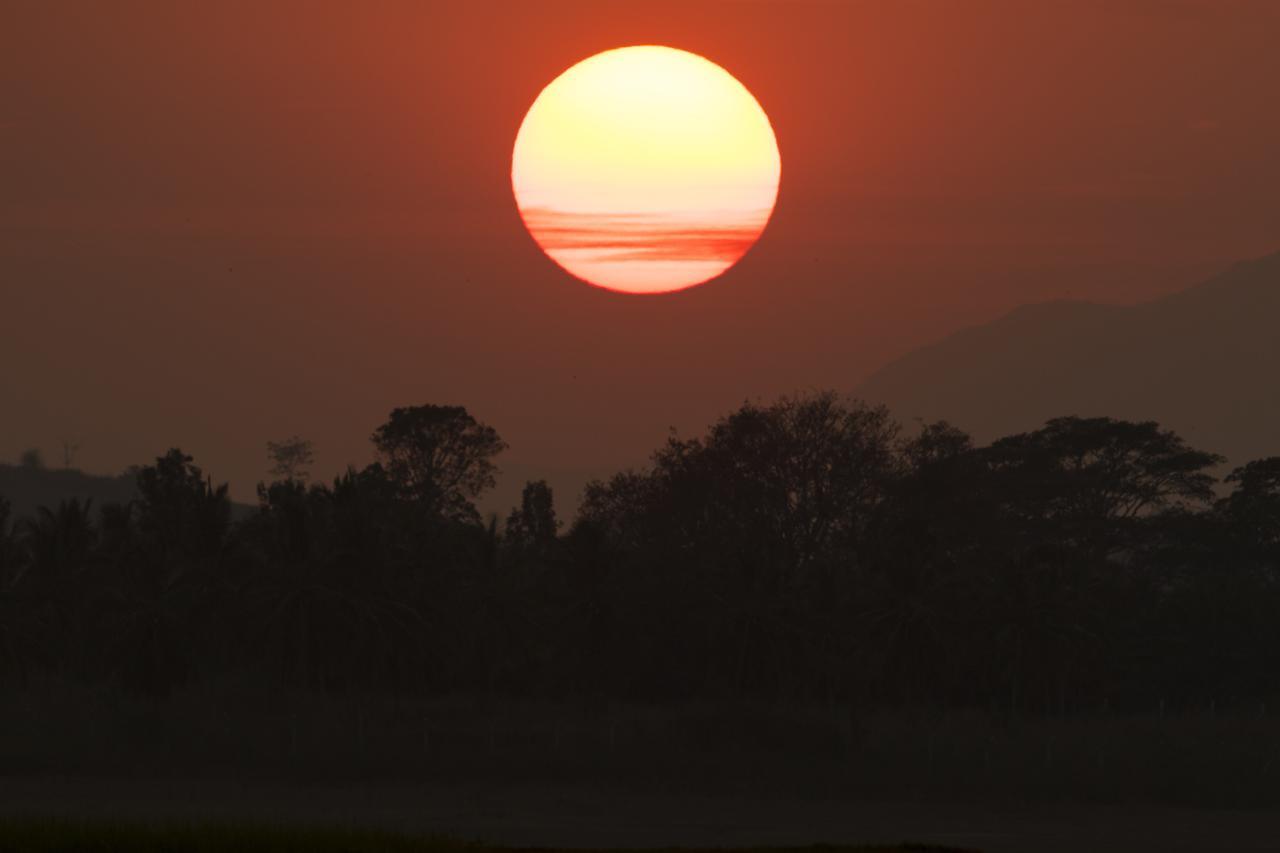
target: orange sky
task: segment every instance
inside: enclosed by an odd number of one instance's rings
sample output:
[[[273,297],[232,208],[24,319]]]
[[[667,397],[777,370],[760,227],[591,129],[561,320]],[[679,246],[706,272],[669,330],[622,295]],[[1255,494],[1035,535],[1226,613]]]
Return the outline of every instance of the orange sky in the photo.
[[[848,389],[889,358],[1019,304],[1066,296],[1124,302],[1183,287],[1235,259],[1280,249],[1280,113],[1272,104],[1279,67],[1280,5],[1266,2],[1070,3],[645,2],[429,3],[20,3],[8,10],[0,70],[0,458],[72,436],[87,469],[116,470],[180,444],[245,499],[265,468],[263,442],[298,432],[316,440],[322,472],[368,458],[367,436],[392,406],[422,402],[463,403],[512,444],[504,460],[515,474],[639,463],[674,424],[688,433],[745,399],[818,386]],[[721,63],[767,106],[786,164],[777,208],[765,236],[742,263],[714,282],[673,296],[638,300],[583,286],[546,261],[523,227],[510,195],[511,147],[522,117],[543,86],[575,61],[607,48],[641,42],[679,46]]]

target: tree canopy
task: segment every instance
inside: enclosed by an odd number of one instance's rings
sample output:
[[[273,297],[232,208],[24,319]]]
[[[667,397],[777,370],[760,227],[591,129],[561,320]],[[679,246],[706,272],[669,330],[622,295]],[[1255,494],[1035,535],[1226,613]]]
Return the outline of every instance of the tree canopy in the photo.
[[[401,496],[417,502],[428,517],[457,521],[474,520],[479,517],[472,501],[485,490],[494,486],[497,469],[493,459],[507,447],[494,429],[475,420],[463,407],[454,406],[422,405],[393,409],[387,422],[375,431],[372,437],[379,459]]]
[[[322,483],[305,480],[298,465],[282,465],[259,491],[259,507],[233,523],[226,491],[177,448],[136,470],[137,500],[100,505],[70,500],[15,521],[0,499],[0,680],[17,682],[45,670],[163,698],[182,684],[244,672],[300,690],[588,696],[613,700],[724,699],[842,703],[859,706],[1000,707],[1036,714],[1131,704],[1269,701],[1280,689],[1280,460],[1256,459],[1217,482],[1219,459],[1154,423],[1067,416],[981,447],[945,421],[903,430],[885,411],[828,392],[740,405],[697,436],[672,436],[644,466],[589,485],[572,523],[563,526],[549,484],[530,481],[504,523],[482,521],[475,502],[494,484],[502,439],[460,407],[426,405],[396,409],[372,435],[375,460]]]

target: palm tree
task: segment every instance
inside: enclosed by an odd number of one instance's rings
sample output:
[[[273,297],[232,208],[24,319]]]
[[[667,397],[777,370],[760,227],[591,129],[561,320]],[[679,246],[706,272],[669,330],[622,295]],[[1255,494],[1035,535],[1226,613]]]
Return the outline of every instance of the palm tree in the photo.
[[[97,533],[91,518],[91,502],[73,498],[60,502],[57,509],[40,506],[35,517],[24,522],[20,540],[26,559],[25,568],[17,578],[14,593],[26,612],[26,623],[34,631],[51,664],[62,673],[81,665],[91,645],[83,641],[88,629],[84,589],[81,583],[97,540]]]
[[[19,593],[19,580],[25,567],[25,556],[10,526],[11,504],[0,498],[0,683],[22,683],[39,660],[38,623],[27,603]]]
[[[46,586],[61,586],[66,584],[74,574],[86,565],[97,536],[91,517],[92,500],[81,501],[74,498],[60,502],[56,511],[43,506],[38,508],[36,517],[26,523],[23,543],[28,553],[30,582]]]

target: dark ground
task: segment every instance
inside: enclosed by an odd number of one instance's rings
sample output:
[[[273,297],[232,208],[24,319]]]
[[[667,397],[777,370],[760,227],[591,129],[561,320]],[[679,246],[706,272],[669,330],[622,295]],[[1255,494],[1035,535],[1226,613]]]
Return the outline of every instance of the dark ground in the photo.
[[[1137,853],[1175,851],[1280,851],[1280,813],[1267,810],[1198,810],[1151,806],[1068,805],[1012,807],[854,802],[628,792],[620,789],[546,785],[505,786],[468,783],[459,785],[395,783],[303,786],[265,781],[124,780],[47,777],[0,780],[0,814],[11,816],[36,814],[99,818],[264,820],[269,822],[348,824],[420,833],[441,833],[511,845],[600,847],[721,846],[913,842],[955,846],[999,853],[1030,850],[1039,853]]]
[[[1011,719],[974,713],[850,715],[837,709],[725,709],[702,705],[597,709],[525,702],[480,703],[473,696],[417,702],[189,689],[156,706],[113,693],[50,684],[44,690],[0,696],[0,815],[144,820],[197,819],[339,825],[452,836],[514,846],[625,847],[923,843],[988,851],[1052,853],[1280,850],[1280,800],[1276,795],[1280,729],[1275,717],[1255,710]]]

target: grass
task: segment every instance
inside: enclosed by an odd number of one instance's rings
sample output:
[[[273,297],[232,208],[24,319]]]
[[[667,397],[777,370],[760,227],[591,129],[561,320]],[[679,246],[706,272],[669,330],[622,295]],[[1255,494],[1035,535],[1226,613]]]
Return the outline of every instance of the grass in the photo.
[[[291,827],[234,823],[149,823],[30,818],[0,820],[0,850],[4,853],[257,853],[463,853],[542,853],[533,849],[502,848],[445,838],[408,836],[382,831],[332,827]],[[960,853],[950,848],[910,845],[890,847],[827,846],[798,848],[752,848],[753,853],[942,853]],[[601,853],[605,851],[575,850],[575,853]],[[716,853],[732,853],[727,847]],[[681,853],[677,848],[663,853]]]

